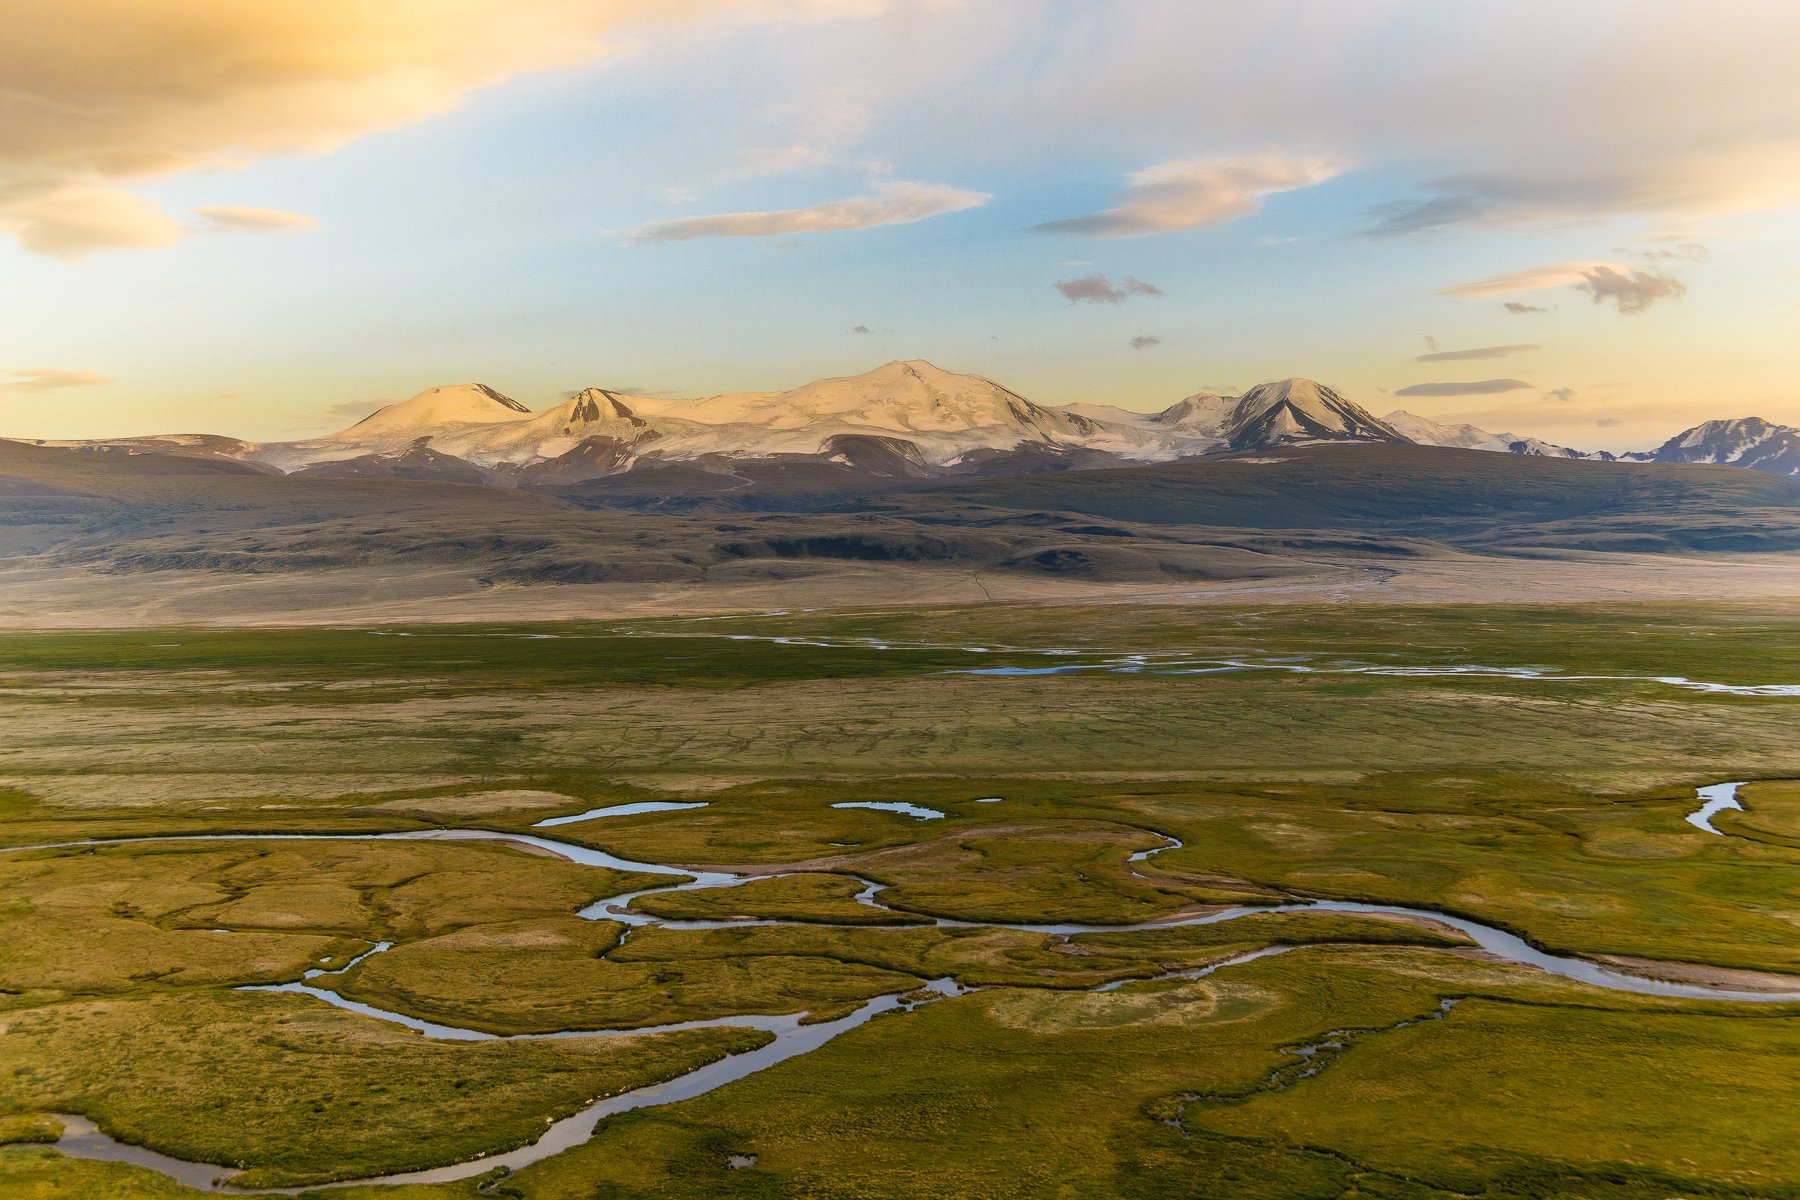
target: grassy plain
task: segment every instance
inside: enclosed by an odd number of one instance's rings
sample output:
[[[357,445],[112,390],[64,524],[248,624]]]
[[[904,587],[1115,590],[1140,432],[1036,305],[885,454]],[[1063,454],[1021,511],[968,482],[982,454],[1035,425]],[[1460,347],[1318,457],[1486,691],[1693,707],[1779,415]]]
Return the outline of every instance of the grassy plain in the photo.
[[[1011,1197],[1334,1197],[1791,1195],[1800,1169],[1778,1100],[1792,1094],[1792,1015],[1742,1017],[1550,984],[1539,976],[1412,950],[1296,950],[1193,983],[1144,985],[1098,994],[1004,988],[934,1004],[905,1019],[879,1019],[810,1055],[673,1110],[641,1112],[607,1124],[588,1145],[521,1171],[507,1183],[530,1200],[720,1196],[893,1200],[924,1195]],[[1250,1105],[1302,1104],[1312,1094],[1331,1131],[1351,1130],[1403,1152],[1357,1157],[1355,1142],[1311,1144],[1314,1134],[1249,1121]],[[1267,1099],[1248,1101],[1305,1046],[1345,1029],[1368,1030],[1318,1073]],[[1332,1087],[1334,1074],[1376,1057],[1405,1085],[1365,1130],[1361,1092]],[[1629,1051],[1558,1099],[1562,1068],[1543,1046],[1581,1048],[1580,1062]],[[1689,1095],[1682,1063],[1694,1047],[1707,1049],[1703,1094]],[[727,1154],[756,1155],[753,1170],[727,1171]],[[1456,1056],[1484,1036],[1474,1070]],[[1467,998],[1443,1020],[1432,1020],[1444,998]],[[1486,1011],[1507,1012],[1509,1024],[1483,1024]],[[1212,1133],[1215,1119],[1247,1133]]]
[[[596,1098],[656,1081],[767,1040],[768,1035],[748,1030],[707,1030],[618,1038],[466,1043],[434,1042],[388,1024],[344,1013],[305,996],[207,991],[179,995],[66,1003],[12,1013],[3,1018],[7,1052],[1,1103],[16,1109],[82,1113],[119,1138],[196,1161],[243,1165],[245,1185],[286,1185],[431,1166],[531,1141],[543,1131],[546,1117],[566,1116]]]
[[[1792,1009],[1649,1000],[1583,989],[1469,958],[1456,939],[1417,925],[1319,914],[1271,914],[1213,926],[1054,936],[984,928],[869,927],[897,919],[853,901],[865,877],[899,913],[976,921],[1129,923],[1199,907],[1313,895],[1463,912],[1557,950],[1800,973],[1800,749],[1793,698],[1687,691],[1659,675],[1738,685],[1800,682],[1800,621],[1779,607],[1682,605],[1222,610],[1122,605],[754,616],[707,621],[345,630],[30,634],[0,638],[0,845],[169,833],[361,833],[462,826],[525,832],[546,817],[635,800],[703,801],[704,809],[590,820],[535,832],[646,861],[800,872],[736,887],[647,898],[641,910],[666,917],[797,921],[708,931],[620,930],[572,914],[649,880],[487,843],[244,840],[0,853],[0,1137],[69,1110],[171,1154],[252,1163],[271,1182],[394,1170],[509,1146],[595,1095],[666,1076],[759,1036],[723,1030],[638,1041],[439,1043],[299,997],[228,992],[398,942],[334,983],[358,1000],[495,1033],[638,1026],[735,1012],[833,1014],[944,975],[987,990],[874,1021],[812,1053],[693,1101],[609,1120],[591,1144],[521,1171],[489,1192],[538,1200],[690,1197],[1390,1197],[1800,1197]],[[0,1195],[137,1200],[193,1195],[153,1175],[17,1145],[0,1151]],[[1684,822],[1698,783],[1755,779],[1712,836]],[[1341,1029],[1362,1030],[1313,1077],[1268,1087],[1292,1049]],[[1098,985],[1205,966],[1260,947],[1319,944],[1190,980]],[[1473,665],[1592,678],[1389,675],[1342,671]],[[942,820],[830,807],[841,800],[901,800],[944,812]],[[333,1193],[404,1200],[475,1196],[473,1184]],[[1094,667],[1057,675],[972,675],[973,669]],[[1230,660],[1261,668],[1177,675]]]

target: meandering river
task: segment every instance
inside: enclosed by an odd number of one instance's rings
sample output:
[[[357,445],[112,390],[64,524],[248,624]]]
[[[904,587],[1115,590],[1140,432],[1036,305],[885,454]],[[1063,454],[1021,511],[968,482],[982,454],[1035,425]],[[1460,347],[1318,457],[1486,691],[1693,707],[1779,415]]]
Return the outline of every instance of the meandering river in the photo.
[[[599,1121],[622,1112],[689,1099],[815,1049],[881,1013],[910,1010],[931,1000],[969,991],[950,978],[927,981],[911,991],[874,997],[846,1017],[803,1025],[805,1015],[734,1015],[637,1029],[565,1030],[514,1038],[612,1037],[703,1028],[746,1028],[767,1031],[773,1039],[757,1049],[723,1058],[667,1081],[606,1098],[549,1126],[536,1142],[509,1151],[425,1170],[312,1187],[261,1191],[289,1193],[356,1184],[445,1182],[530,1164],[586,1141]],[[866,879],[856,901],[895,915],[895,925],[1004,929],[1055,936],[1217,924],[1263,913],[1314,911],[1424,920],[1458,931],[1493,957],[1596,987],[1648,995],[1755,1003],[1800,1001],[1800,991],[1743,991],[1631,974],[1583,958],[1551,954],[1506,931],[1463,916],[1406,906],[1323,900],[1229,908],[1132,924],[971,922],[895,911],[880,903],[881,885]],[[387,840],[472,840],[527,846],[580,864],[670,877],[670,883],[604,899],[580,911],[582,918],[682,930],[802,923],[776,920],[735,921],[665,920],[634,910],[633,903],[644,896],[734,887],[770,876],[628,860],[601,850],[531,834],[475,829],[449,829],[370,834],[198,834],[78,840],[9,850],[22,851],[150,842],[279,840],[348,841]],[[230,1184],[232,1168],[186,1161],[113,1140],[84,1118],[66,1115],[59,1150],[77,1157],[130,1163],[155,1169],[192,1187],[243,1194]],[[308,970],[300,981],[240,989],[298,993],[364,1016],[403,1026],[430,1038],[463,1041],[492,1040],[503,1036],[438,1023],[352,1001],[324,984],[393,945],[383,941],[341,968]],[[1685,819],[1703,831],[1721,836],[1709,818],[1723,808],[1739,808],[1736,782],[1697,789],[1702,806]],[[695,804],[619,805],[538,823],[545,826],[623,815],[701,807]],[[1268,947],[1196,969],[1145,978],[1196,978],[1292,948]],[[1180,840],[1162,833],[1166,845],[1128,856],[1135,863],[1180,846]],[[1109,992],[1135,980],[1114,980],[1095,989]]]

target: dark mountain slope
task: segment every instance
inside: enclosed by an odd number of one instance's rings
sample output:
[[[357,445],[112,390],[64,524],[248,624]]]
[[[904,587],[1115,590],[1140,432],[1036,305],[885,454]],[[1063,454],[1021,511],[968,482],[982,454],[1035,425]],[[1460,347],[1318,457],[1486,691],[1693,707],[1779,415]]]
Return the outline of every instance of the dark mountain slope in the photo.
[[[1283,449],[1272,455],[1243,455],[1148,467],[1014,478],[934,488],[869,504],[869,509],[933,521],[967,521],[994,510],[1048,510],[1151,525],[1213,526],[1233,529],[1351,530],[1436,539],[1462,546],[1547,546],[1650,549],[1771,549],[1800,547],[1800,481],[1722,467],[1604,463],[1403,445],[1318,445]]]

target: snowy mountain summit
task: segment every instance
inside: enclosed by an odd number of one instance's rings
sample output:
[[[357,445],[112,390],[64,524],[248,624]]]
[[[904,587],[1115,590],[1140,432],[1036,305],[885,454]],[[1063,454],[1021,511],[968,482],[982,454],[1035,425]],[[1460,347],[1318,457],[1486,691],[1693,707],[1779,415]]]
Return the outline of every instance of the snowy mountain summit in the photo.
[[[1713,463],[1740,466],[1786,475],[1800,474],[1800,430],[1752,417],[1708,421],[1684,431],[1653,451],[1628,457],[1645,461]]]
[[[1256,386],[1240,397],[1227,423],[1226,439],[1233,449],[1263,448],[1284,444],[1325,441],[1365,441],[1407,443],[1410,439],[1330,388],[1311,380],[1294,378]]]
[[[1612,459],[1606,452],[1586,452],[1466,425],[1445,425],[1402,411],[1380,418],[1318,381],[1298,377],[1262,383],[1235,397],[1202,390],[1150,414],[1096,402],[1047,407],[980,375],[952,373],[922,360],[902,360],[853,376],[820,379],[786,391],[733,393],[696,399],[667,399],[589,387],[539,412],[481,383],[436,387],[384,408],[340,432],[299,441],[251,443],[206,435],[178,435],[80,444],[95,448],[229,458],[284,472],[357,477],[426,478],[532,486],[562,486],[660,465],[727,475],[747,464],[917,478],[1127,465],[1319,443],[1416,444],[1537,456]],[[1642,461],[1726,463],[1800,474],[1800,431],[1747,418],[1699,425],[1652,452],[1625,456]]]
[[[341,463],[344,473],[367,474],[404,461],[409,472],[427,460],[508,474],[544,474],[565,483],[573,476],[629,470],[637,462],[818,456],[844,461],[846,449],[867,452],[874,440],[924,470],[953,468],[971,459],[1013,454],[1113,456],[1123,462],[1157,462],[1197,455],[1317,441],[1404,441],[1408,439],[1334,391],[1311,380],[1292,379],[1261,385],[1239,398],[1197,393],[1154,415],[1101,405],[1044,406],[982,376],[949,372],[919,359],[891,362],[861,375],[818,380],[784,392],[747,392],[682,401],[587,389],[539,413],[482,384],[437,387],[381,410],[339,433],[301,441],[251,445],[244,456],[280,469],[319,472]],[[428,460],[415,453],[423,446],[438,457]]]

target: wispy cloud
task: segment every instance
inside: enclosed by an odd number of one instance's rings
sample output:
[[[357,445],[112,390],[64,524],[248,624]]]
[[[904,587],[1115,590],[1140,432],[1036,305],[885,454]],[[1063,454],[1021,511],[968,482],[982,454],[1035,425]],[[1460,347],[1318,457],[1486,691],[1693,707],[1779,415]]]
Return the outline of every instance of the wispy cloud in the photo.
[[[1132,349],[1141,351],[1161,344],[1162,340],[1159,336],[1151,335],[1141,335],[1131,338],[1129,344]]]
[[[1415,357],[1416,362],[1464,361],[1494,359],[1537,350],[1540,346],[1533,344],[1513,344],[1448,351],[1436,351]]]
[[[1550,310],[1546,307],[1533,305],[1515,301],[1506,301],[1502,306],[1505,311],[1518,315],[1546,313]]]
[[[203,220],[202,228],[208,232],[289,235],[307,231],[318,226],[315,218],[302,214],[266,208],[235,206],[201,206],[192,211]]]
[[[677,219],[648,225],[625,235],[632,241],[647,243],[679,242],[699,239],[761,237],[860,230],[878,226],[912,223],[942,215],[979,207],[991,200],[991,194],[911,181],[881,184],[872,194],[795,209],[743,212]]]
[[[1441,288],[1437,294],[1457,298],[1488,298],[1580,284],[1598,267],[1618,271],[1628,271],[1629,267],[1602,261],[1571,261],[1542,266]]]
[[[1655,249],[1640,251],[1621,251],[1652,265],[1673,261],[1701,262],[1710,257],[1711,250],[1702,243],[1687,241],[1668,249]]]
[[[1160,288],[1128,275],[1115,287],[1105,274],[1096,273],[1071,280],[1058,282],[1052,285],[1072,303],[1082,302],[1118,304],[1138,295],[1156,297],[1165,295]]]
[[[105,385],[114,381],[110,378],[92,370],[41,369],[15,369],[0,371],[0,376],[10,377],[6,382],[0,382],[0,391],[20,393],[46,392],[71,388]]]
[[[1531,388],[1530,384],[1514,379],[1492,379],[1480,381],[1460,382],[1437,382],[1416,384],[1397,390],[1394,395],[1400,397],[1447,397],[1501,393]]]
[[[1269,194],[1315,185],[1342,172],[1342,165],[1323,159],[1265,157],[1167,162],[1146,168],[1128,176],[1128,186],[1115,207],[1094,214],[1034,226],[1036,232],[1112,237],[1139,237],[1214,226],[1255,213]]]

